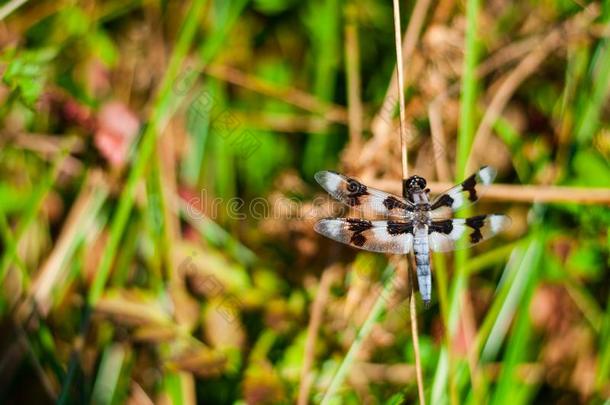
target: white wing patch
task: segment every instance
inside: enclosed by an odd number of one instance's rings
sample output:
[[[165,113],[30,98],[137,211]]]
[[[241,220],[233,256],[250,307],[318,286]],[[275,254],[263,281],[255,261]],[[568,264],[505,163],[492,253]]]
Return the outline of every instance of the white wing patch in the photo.
[[[457,185],[438,196],[431,202],[431,217],[434,219],[448,218],[454,212],[462,208],[470,205],[474,203],[478,200],[480,192],[478,185],[490,185],[496,176],[496,170],[488,166],[484,166],[479,171],[465,179],[463,182]]]
[[[485,166],[480,169],[478,173],[478,177],[481,181],[482,184],[487,185],[491,184],[495,178],[497,173],[495,169],[489,166]]]

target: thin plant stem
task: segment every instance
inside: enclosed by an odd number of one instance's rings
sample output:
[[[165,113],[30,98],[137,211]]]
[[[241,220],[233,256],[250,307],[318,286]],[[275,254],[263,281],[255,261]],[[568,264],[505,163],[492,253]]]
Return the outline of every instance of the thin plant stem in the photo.
[[[321,404],[327,404],[335,394],[338,389],[344,381],[346,374],[354,361],[356,355],[359,351],[364,339],[370,332],[377,319],[381,315],[386,303],[386,297],[393,291],[394,276],[385,284],[384,289],[374,304],[373,308],[358,334],[341,364],[322,400]],[[397,58],[397,71],[399,94],[400,128],[401,144],[401,158],[403,179],[408,178],[408,170],[407,137],[405,125],[405,106],[403,94],[404,84],[403,59],[401,42],[400,13],[398,1],[394,0],[394,13],[395,35]],[[410,297],[411,307],[410,311],[413,334],[412,333],[416,362],[418,390],[421,404],[425,404],[420,360],[419,345],[417,334],[417,321],[415,303],[415,294],[412,282],[411,285]]]
[[[339,124],[347,124],[349,121],[348,116],[348,112],[344,107],[324,101],[313,95],[293,87],[279,86],[262,79],[229,66],[214,64],[205,68],[205,74],[215,78],[273,98],[275,98],[304,110],[312,112],[320,116],[326,121]]]
[[[405,125],[406,119],[404,96],[403,90],[404,86],[403,57],[402,53],[401,38],[400,13],[399,4],[398,0],[393,0],[394,12],[395,40],[396,44],[397,64],[397,72],[399,95],[399,108],[400,126],[402,171],[403,179],[408,178],[408,165],[407,142],[407,137]]]
[[[382,106],[373,119],[372,124],[372,130],[375,136],[385,136],[390,133],[392,125],[392,117],[391,115],[395,108],[397,100],[401,92],[405,90],[404,86],[400,89],[397,85],[397,68],[395,68],[386,92]],[[410,59],[414,54],[418,40],[430,6],[431,0],[417,0],[413,8],[402,44],[402,52],[403,58],[399,63],[404,65],[405,59]]]
[[[401,147],[401,154],[403,185],[403,195],[406,180],[409,176],[408,165],[406,122],[406,117],[404,95],[404,62],[402,53],[401,38],[400,9],[398,0],[393,0],[395,36],[395,42],[397,61],[398,94],[399,102],[400,129]],[[418,392],[420,404],[425,405],[424,387],[418,336],[417,317],[415,302],[415,289],[411,269],[409,269],[410,279],[410,313],[412,333],[412,339],[414,350]],[[415,264],[411,253],[411,264]],[[415,266],[409,266],[413,269]]]
[[[360,145],[362,141],[362,131],[363,111],[361,91],[360,62],[358,30],[353,11],[349,11],[347,17],[349,21],[345,29],[345,43],[346,41],[345,51],[346,69],[348,84],[347,88],[348,108],[348,120],[350,140],[354,145]]]
[[[419,345],[416,305],[415,290],[415,281],[411,270],[416,268],[415,260],[412,254],[410,257],[410,266],[408,266],[409,278],[409,285],[410,295],[409,302],[410,306],[411,334],[414,348],[416,375],[418,390],[418,394],[421,405],[425,405],[425,400],[421,359]]]
[[[364,340],[368,335],[385,307],[388,295],[392,294],[395,276],[393,276],[385,284],[382,292],[376,300],[370,313],[342,362],[323,398],[321,404],[328,404],[342,384],[358,353]],[[406,120],[404,99],[403,95],[404,83],[403,61],[401,41],[400,14],[398,0],[394,0],[394,16],[397,59],[397,72],[399,92],[400,127],[401,145],[401,158],[403,179],[408,178],[407,135],[405,125]],[[410,287],[410,311],[413,343],[416,360],[416,368],[418,391],[421,405],[425,403],[419,346],[417,332],[417,320],[415,302],[415,292],[412,281]]]
[[[483,192],[480,197],[480,201],[516,202],[525,203],[564,203],[597,205],[610,204],[610,189],[601,187],[584,187],[562,186],[530,185],[498,184],[493,184],[482,188]],[[400,189],[394,182],[378,180],[373,180],[369,182],[371,186],[391,192],[398,193]],[[430,182],[427,184],[430,189],[432,194],[437,194],[443,192],[455,184],[454,183],[444,182]]]

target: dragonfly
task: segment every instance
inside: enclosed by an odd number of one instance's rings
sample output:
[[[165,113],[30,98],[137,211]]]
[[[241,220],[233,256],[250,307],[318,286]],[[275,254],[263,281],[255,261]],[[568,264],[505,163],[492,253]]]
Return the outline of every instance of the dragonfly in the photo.
[[[468,218],[452,218],[455,212],[476,202],[480,194],[480,185],[489,185],[495,178],[496,170],[489,166],[483,166],[477,172],[433,199],[429,197],[430,191],[424,178],[416,175],[403,180],[403,198],[369,187],[358,180],[333,171],[322,171],[315,174],[316,181],[334,198],[348,206],[367,214],[371,213],[389,218],[384,220],[372,220],[356,218],[328,218],[319,220],[314,228],[317,232],[331,239],[363,250],[393,254],[406,254],[413,252],[415,256],[417,279],[421,296],[425,306],[429,307],[432,291],[431,278],[430,252],[448,252],[461,247],[468,247],[481,242],[501,232],[510,226],[511,221],[508,216],[501,214],[478,215]],[[462,238],[466,241],[462,244],[458,243]]]

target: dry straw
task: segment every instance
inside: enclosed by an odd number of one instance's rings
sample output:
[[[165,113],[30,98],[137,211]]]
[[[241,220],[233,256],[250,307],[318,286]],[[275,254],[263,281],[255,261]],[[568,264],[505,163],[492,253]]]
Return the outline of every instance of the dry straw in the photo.
[[[402,172],[403,180],[409,178],[408,167],[407,136],[405,124],[406,118],[404,98],[404,63],[402,54],[401,39],[400,10],[398,0],[393,0],[395,35],[395,42],[397,58],[397,67],[398,89],[399,103],[400,125]],[[414,348],[417,381],[420,404],[424,405],[425,401],[422,370],[421,367],[421,358],[419,348],[415,294],[414,281],[412,275],[414,261],[411,253],[408,265],[412,266],[409,272],[410,284],[410,312],[412,335],[412,340]],[[403,181],[403,188],[405,182]]]
[[[358,332],[357,336],[340,365],[323,397],[321,404],[328,404],[334,397],[336,393],[343,383],[350,369],[354,363],[364,341],[383,312],[387,303],[387,299],[393,292],[396,281],[395,276],[386,282],[382,291],[376,300],[366,320]],[[398,0],[393,0],[395,33],[397,60],[397,81],[399,101],[401,148],[401,158],[403,179],[408,178],[407,134],[405,125],[406,119],[404,96],[404,76],[400,19],[400,10]],[[424,388],[418,337],[417,316],[414,284],[413,277],[410,275],[410,314],[418,390],[420,404],[425,404]],[[307,396],[309,383],[306,371],[300,375],[302,377],[299,403],[302,403]],[[419,29],[407,33],[407,38],[413,40],[413,35],[418,35]],[[412,254],[406,264],[414,268]]]

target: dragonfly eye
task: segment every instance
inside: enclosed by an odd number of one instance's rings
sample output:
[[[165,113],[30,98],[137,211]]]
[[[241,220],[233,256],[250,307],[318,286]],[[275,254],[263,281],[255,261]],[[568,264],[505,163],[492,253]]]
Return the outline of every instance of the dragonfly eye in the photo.
[[[426,188],[426,184],[427,184],[424,178],[417,176],[413,176],[408,179],[408,184],[409,188],[414,189],[418,189],[423,190]]]

